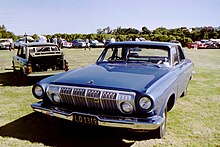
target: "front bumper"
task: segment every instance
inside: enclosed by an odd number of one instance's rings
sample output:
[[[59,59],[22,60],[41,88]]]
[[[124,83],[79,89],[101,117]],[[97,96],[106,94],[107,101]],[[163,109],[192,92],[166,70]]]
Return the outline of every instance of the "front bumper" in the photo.
[[[42,104],[44,103],[42,102],[43,101],[32,104],[31,106],[33,109],[35,111],[43,113],[47,115],[54,116],[60,118],[61,118],[72,121],[74,120],[73,116],[78,115],[92,117],[97,119],[97,125],[110,127],[125,128],[135,130],[141,130],[145,131],[154,130],[161,126],[164,120],[161,116],[154,116],[146,118],[126,117],[113,116],[97,115],[87,113],[75,112],[67,110],[57,107],[48,107]],[[83,119],[81,122],[82,123],[84,123]]]

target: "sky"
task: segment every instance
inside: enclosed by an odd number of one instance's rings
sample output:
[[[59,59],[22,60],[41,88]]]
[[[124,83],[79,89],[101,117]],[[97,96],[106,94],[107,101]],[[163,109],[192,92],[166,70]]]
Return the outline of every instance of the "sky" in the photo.
[[[112,29],[116,29],[117,27],[130,28],[135,28],[139,30],[144,26],[151,30],[153,30],[159,27],[164,27],[168,29],[182,27],[189,27],[187,28],[210,26],[216,27],[220,26],[220,0],[0,0],[0,25],[5,25],[8,31],[15,33],[15,35],[22,35],[26,33],[29,35],[38,34],[46,35],[58,33],[77,34],[75,33],[85,34],[96,33],[96,30],[100,28],[110,27]]]

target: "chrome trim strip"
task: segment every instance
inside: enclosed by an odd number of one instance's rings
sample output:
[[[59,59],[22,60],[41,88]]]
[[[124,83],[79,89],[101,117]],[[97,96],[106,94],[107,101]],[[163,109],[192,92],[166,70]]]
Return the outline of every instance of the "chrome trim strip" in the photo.
[[[131,117],[116,117],[106,116],[96,115],[84,113],[77,112],[73,112],[60,108],[57,107],[49,108],[42,106],[43,102],[38,102],[31,105],[34,111],[40,112],[45,114],[48,115],[64,119],[72,121],[73,119],[73,114],[76,114],[89,116],[96,117],[98,120],[98,125],[103,126],[121,128],[125,128],[135,130],[143,130],[147,131],[150,130],[154,130],[161,126],[164,120],[161,116],[153,116],[146,119],[137,118]]]

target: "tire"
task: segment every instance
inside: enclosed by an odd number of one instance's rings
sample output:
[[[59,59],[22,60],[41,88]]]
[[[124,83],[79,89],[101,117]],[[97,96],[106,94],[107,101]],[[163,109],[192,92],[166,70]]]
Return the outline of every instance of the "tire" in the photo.
[[[180,97],[185,97],[187,94],[187,87],[183,92]]]
[[[163,115],[164,121],[160,127],[153,131],[152,132],[153,136],[156,138],[163,138],[165,134],[166,130],[167,116],[167,107],[166,107],[163,113]]]
[[[19,79],[20,80],[22,85],[29,85],[30,84],[30,80],[28,76],[26,75],[24,74],[26,73],[24,73],[22,68],[20,68]]]
[[[17,75],[17,71],[15,67],[14,61],[12,61],[13,73],[14,71],[15,75]]]

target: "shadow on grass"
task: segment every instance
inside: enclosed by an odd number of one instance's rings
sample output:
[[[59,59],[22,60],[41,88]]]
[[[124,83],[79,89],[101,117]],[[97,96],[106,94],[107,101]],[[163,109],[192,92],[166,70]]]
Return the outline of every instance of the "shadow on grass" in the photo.
[[[27,77],[29,78],[19,75],[20,74],[16,74],[12,71],[6,71],[8,72],[4,72],[0,73],[0,85],[5,86],[28,86],[32,85],[36,83],[42,79],[46,77],[47,76],[41,77]]]
[[[143,140],[150,139],[145,136],[146,134],[143,137],[143,134],[137,135],[137,133],[133,133],[122,129],[115,129],[104,127],[100,127],[90,126],[78,124],[68,121],[56,118],[35,112],[30,114],[12,122],[7,124],[4,126],[0,127],[0,136],[5,137],[11,137],[23,140],[27,140],[31,142],[35,142],[42,143],[49,146],[131,146],[134,142],[134,140]]]

